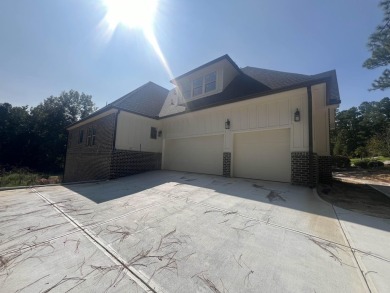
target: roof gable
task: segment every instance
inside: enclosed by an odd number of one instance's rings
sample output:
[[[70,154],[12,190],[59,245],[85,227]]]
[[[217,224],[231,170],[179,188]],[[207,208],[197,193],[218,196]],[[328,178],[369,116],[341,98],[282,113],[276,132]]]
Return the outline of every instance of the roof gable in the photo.
[[[175,83],[173,84],[177,83],[175,82],[195,72],[203,69],[221,61],[224,60],[228,61],[232,66],[235,69],[239,72],[241,71],[240,69],[230,57],[228,54],[226,54],[222,56],[204,64],[181,75],[171,80],[171,83]]]
[[[140,87],[126,95],[111,103],[111,106],[148,117],[155,118],[157,117],[165,101],[169,91],[166,89],[152,82],[149,82],[144,85]]]

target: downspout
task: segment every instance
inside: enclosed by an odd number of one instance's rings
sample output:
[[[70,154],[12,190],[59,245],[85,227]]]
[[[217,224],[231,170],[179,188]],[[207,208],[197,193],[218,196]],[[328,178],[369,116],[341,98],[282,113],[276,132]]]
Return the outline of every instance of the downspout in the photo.
[[[120,111],[119,109],[116,114],[114,125],[114,133],[113,138],[112,151],[110,156],[109,171],[109,179],[112,179],[113,177],[113,170],[112,172],[113,166],[113,162],[114,152],[116,148],[116,140],[117,130],[118,118]]]
[[[114,151],[116,147],[116,138],[117,130],[118,118],[120,111],[119,109],[116,114],[114,126],[114,131],[113,142],[113,146],[112,150]]]
[[[308,104],[308,118],[309,144],[309,174],[310,178],[309,187],[311,187],[311,188],[315,186],[315,183],[313,181],[314,176],[313,175],[313,131],[312,110],[312,95],[311,86],[307,86]]]

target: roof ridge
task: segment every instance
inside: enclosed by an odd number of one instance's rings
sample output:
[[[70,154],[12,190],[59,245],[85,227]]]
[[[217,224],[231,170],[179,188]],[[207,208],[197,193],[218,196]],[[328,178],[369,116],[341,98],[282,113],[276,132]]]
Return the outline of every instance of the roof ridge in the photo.
[[[173,83],[177,80],[182,78],[190,74],[199,70],[212,64],[220,61],[224,59],[228,60],[231,64],[237,71],[241,71],[240,67],[236,64],[228,54],[225,54],[221,56],[212,60],[185,73],[172,79],[170,82]]]

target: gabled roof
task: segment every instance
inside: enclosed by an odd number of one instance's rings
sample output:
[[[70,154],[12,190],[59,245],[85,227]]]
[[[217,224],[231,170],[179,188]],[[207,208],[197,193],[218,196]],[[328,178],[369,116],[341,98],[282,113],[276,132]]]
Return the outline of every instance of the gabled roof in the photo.
[[[226,54],[222,56],[211,61],[196,68],[177,77],[170,81],[170,82],[174,83],[176,79],[177,80],[180,79],[188,75],[192,74],[192,73],[209,66],[220,61],[226,59],[238,72],[242,71],[240,69],[230,57],[228,54]]]
[[[336,104],[340,103],[340,98],[337,80],[336,71],[334,70],[329,71],[314,75],[305,75],[301,74],[278,71],[259,68],[252,67],[248,67],[250,66],[241,69],[244,73],[248,75],[271,88],[273,90],[277,90],[290,87],[301,84],[323,79],[328,79],[329,100],[327,104]]]
[[[158,115],[163,105],[168,94],[169,90],[166,89],[152,82],[149,82],[144,85],[140,87],[126,95],[109,104],[113,107],[131,112],[152,118],[156,118]]]
[[[157,118],[160,111],[164,103],[169,91],[166,89],[152,82],[148,82],[140,87],[125,95],[111,103],[93,113],[85,118],[78,121],[68,126],[67,129],[77,124],[107,111],[111,109],[117,109],[122,110],[151,118]]]

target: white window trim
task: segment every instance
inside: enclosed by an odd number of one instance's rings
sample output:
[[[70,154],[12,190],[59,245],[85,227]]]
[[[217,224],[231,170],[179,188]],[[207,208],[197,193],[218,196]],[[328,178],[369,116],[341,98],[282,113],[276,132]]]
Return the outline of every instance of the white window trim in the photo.
[[[202,75],[203,76],[200,76],[191,80],[191,99],[193,99],[208,95],[211,93],[215,92],[217,90],[218,76],[218,72],[215,70]],[[206,85],[205,77],[210,74],[213,74],[211,73],[215,73],[216,78],[215,79],[215,87],[214,89],[207,92],[205,91],[206,89]],[[194,89],[200,87],[194,87],[194,81],[201,79],[202,79],[202,93],[197,95],[194,95]],[[206,84],[208,84],[213,83],[211,82],[210,82]]]

